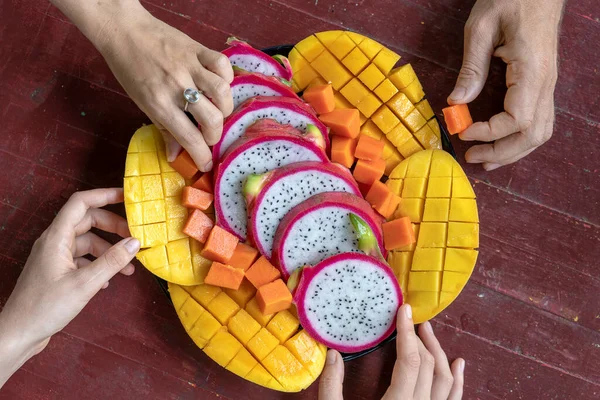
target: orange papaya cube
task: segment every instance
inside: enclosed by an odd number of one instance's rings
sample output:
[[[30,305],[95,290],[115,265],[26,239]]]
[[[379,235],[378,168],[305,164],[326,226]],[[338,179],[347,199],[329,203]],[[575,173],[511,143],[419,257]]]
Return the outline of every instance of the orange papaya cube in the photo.
[[[360,112],[356,109],[337,109],[332,112],[320,115],[319,118],[324,124],[330,128],[332,134],[351,138],[355,138],[359,135],[360,129]]]
[[[338,163],[348,168],[352,167],[355,157],[354,155],[357,144],[356,140],[348,137],[338,136],[333,136],[331,142],[331,161]]]
[[[392,218],[395,213],[401,202],[401,197],[396,195],[392,193],[392,195],[388,202],[383,208],[380,212],[378,209],[378,211],[382,216],[388,220]]]
[[[412,227],[410,219],[407,217],[403,217],[382,224],[384,243],[386,250],[394,250],[412,244],[416,242],[414,231]]]
[[[188,152],[184,150],[179,154],[175,160],[169,163],[172,168],[174,169],[182,176],[186,179],[192,179],[198,171],[198,169],[195,164]]]
[[[462,132],[472,125],[473,121],[468,108],[467,104],[459,104],[457,105],[450,106],[442,109],[448,130],[449,134],[457,134]]]
[[[287,286],[282,279],[278,279],[270,283],[264,285],[259,288],[256,295],[256,300],[259,308],[263,314],[271,314],[288,309],[291,305],[292,301],[292,296]]]
[[[262,286],[271,282],[276,279],[280,278],[280,274],[279,270],[274,267],[263,255],[246,271],[246,278],[258,289]]]
[[[194,188],[189,186],[183,187],[182,196],[182,205],[188,208],[194,208],[202,210],[207,210],[213,202],[213,196],[212,194],[199,189]]]
[[[374,160],[358,160],[355,167],[353,174],[356,181],[362,183],[370,185],[379,180],[380,180],[384,173],[386,165],[385,161],[382,159],[376,159]]]
[[[238,290],[244,278],[244,271],[240,269],[224,264],[217,262],[213,262],[204,280],[205,284],[236,290]]]
[[[202,190],[209,193],[214,193],[213,182],[213,177],[212,172],[206,172],[192,184],[192,187],[198,189]]]
[[[375,181],[371,186],[364,199],[377,211],[381,214],[384,209],[389,203],[393,195],[393,193],[389,190],[388,186],[380,181]]]
[[[224,263],[228,263],[234,252],[239,241],[239,239],[234,235],[220,227],[215,225],[212,229],[201,252],[202,256],[210,260]]]
[[[356,150],[354,154],[355,157],[362,160],[373,160],[381,158],[383,151],[385,143],[365,135],[361,135],[356,146]]]
[[[319,114],[323,114],[331,112],[335,109],[335,102],[333,90],[330,84],[324,85],[317,85],[311,86],[304,91],[303,96],[304,100],[312,106],[315,111]]]
[[[190,214],[184,226],[183,231],[185,234],[202,243],[205,243],[215,223],[205,214],[200,210],[194,209]]]
[[[228,264],[235,268],[238,268],[244,271],[248,270],[255,260],[258,255],[258,250],[244,243],[238,242],[232,256],[229,261]]]

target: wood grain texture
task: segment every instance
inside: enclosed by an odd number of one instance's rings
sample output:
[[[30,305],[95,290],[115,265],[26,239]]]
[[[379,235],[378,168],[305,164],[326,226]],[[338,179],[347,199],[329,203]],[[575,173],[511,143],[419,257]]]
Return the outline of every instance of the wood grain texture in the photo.
[[[554,136],[548,143],[518,163],[489,173],[470,165],[464,168],[476,187],[481,221],[481,256],[472,278],[460,298],[434,320],[434,328],[450,358],[463,357],[467,360],[465,399],[594,399],[600,397],[600,176],[599,172],[600,128],[597,57],[600,52],[600,5],[592,0],[568,2],[561,33],[560,74],[556,92],[557,113]],[[98,52],[62,14],[44,0],[3,3],[0,18],[0,172],[0,306],[7,300],[33,243],[73,191],[106,186],[120,186],[126,147],[131,135],[147,118],[125,94]],[[316,384],[303,393],[289,396],[266,390],[234,376],[207,358],[187,337],[173,309],[151,275],[140,266],[132,277],[117,276],[63,332],[54,337],[45,351],[28,362],[0,392],[0,399],[190,398],[265,399],[316,398]],[[318,0],[224,0],[217,5],[209,0],[159,2],[151,0],[142,2],[153,15],[178,28],[206,46],[221,50],[228,35],[236,35],[259,47],[295,42],[318,30],[353,29],[369,35],[393,48],[414,66],[438,115],[454,84],[461,63],[463,27],[474,0],[384,0],[372,1]],[[345,395],[347,399],[377,398],[387,390],[395,356],[392,343],[381,350],[346,365]],[[471,108],[476,120],[485,120],[502,109],[505,67],[496,59],[492,64],[487,86]],[[452,138],[461,160],[469,145]],[[122,214],[122,205],[111,209]]]

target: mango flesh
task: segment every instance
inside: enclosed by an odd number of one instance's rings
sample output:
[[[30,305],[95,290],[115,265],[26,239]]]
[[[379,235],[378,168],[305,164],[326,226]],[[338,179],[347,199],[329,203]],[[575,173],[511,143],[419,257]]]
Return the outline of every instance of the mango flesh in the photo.
[[[398,68],[393,68],[399,60],[400,56],[372,39],[353,32],[335,30],[316,33],[299,42],[289,54],[289,58],[294,74],[292,83],[296,91],[300,92],[316,81],[331,82],[336,98],[336,108],[356,108],[360,111],[361,125],[367,126],[368,134],[376,128],[378,139],[386,141],[386,150],[383,156],[386,163],[386,176],[404,159],[423,149],[441,149],[440,130],[433,111],[424,96],[423,88],[410,64],[406,64]],[[398,135],[400,126],[408,135]]]
[[[392,171],[386,184],[390,190],[402,198],[400,205],[394,214],[394,218],[407,217],[411,219],[417,240],[415,244],[389,252],[388,262],[397,277],[406,301],[412,306],[414,322],[421,323],[432,318],[448,306],[455,299],[465,286],[474,268],[478,256],[479,238],[479,221],[475,193],[463,170],[450,154],[440,150],[427,150],[416,153],[403,161]]]
[[[196,285],[202,283],[210,267],[211,262],[200,255],[203,246],[183,233],[182,229],[188,215],[187,210],[181,203],[181,190],[188,182],[167,163],[164,143],[160,132],[152,125],[146,125],[137,130],[130,141],[125,164],[124,185],[125,206],[129,228],[132,235],[140,240],[142,249],[136,257],[149,271],[167,281],[183,285]]]
[[[268,322],[254,320],[254,298],[247,302],[245,307],[240,307],[230,295],[218,288],[209,285],[183,286],[169,283],[169,292],[176,311],[186,331],[197,345],[210,357],[221,366],[243,378],[255,383],[275,390],[287,392],[297,392],[310,386],[319,376],[324,366],[327,348],[317,342],[299,327],[298,319],[287,310],[274,314]]]

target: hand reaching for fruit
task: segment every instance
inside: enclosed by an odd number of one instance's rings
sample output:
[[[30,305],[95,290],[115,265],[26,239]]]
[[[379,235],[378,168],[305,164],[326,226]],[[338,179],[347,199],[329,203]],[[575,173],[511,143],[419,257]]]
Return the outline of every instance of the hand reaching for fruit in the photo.
[[[27,360],[44,349],[51,336],[63,329],[85,306],[98,291],[107,287],[110,279],[119,271],[125,275],[131,275],[135,268],[130,262],[140,247],[139,240],[130,237],[126,219],[98,207],[123,202],[123,189],[92,189],[74,194],[60,211],[49,227],[35,243],[14,290],[0,314],[0,387]],[[93,227],[127,238],[112,246],[106,241],[90,231]],[[98,258],[94,262],[84,257],[88,253]]]
[[[413,399],[452,400],[462,399],[465,360],[458,358],[450,366],[446,356],[433,332],[430,322],[425,322],[419,326],[419,337],[415,334],[410,305],[406,304],[399,308],[397,316],[397,335],[396,343],[397,359],[394,366],[390,386],[384,395],[382,399]],[[328,350],[326,364],[321,376],[319,386],[319,400],[343,400],[343,393],[344,365],[340,354],[334,350]]]
[[[554,119],[554,90],[557,78],[557,61],[558,31],[565,0],[551,0],[543,3],[533,0],[513,0],[501,2],[492,0],[478,0],[474,6],[465,27],[465,39],[463,64],[454,90],[448,99],[449,104],[465,104],[471,102],[480,94],[486,81],[492,56],[500,57],[507,65],[506,79],[507,91],[504,103],[504,111],[492,117],[488,122],[477,122],[460,134],[460,139],[468,141],[478,140],[492,143],[472,146],[465,155],[468,163],[482,163],[485,170],[492,170],[519,160],[547,141],[552,135]]]
[[[200,44],[178,30],[155,18],[142,7],[138,0],[127,0],[100,2],[82,2],[78,0],[53,0],[54,4],[74,22],[103,55],[115,76],[132,99],[161,131],[167,145],[167,159],[173,161],[181,149],[180,144],[187,150],[200,170],[207,171],[212,170],[212,158],[209,146],[214,145],[221,138],[223,121],[233,110],[233,100],[229,85],[233,78],[233,71],[227,57]],[[200,130],[188,119],[183,110],[186,105],[183,93],[186,88],[198,89],[201,93],[196,103],[190,103],[187,109],[200,124]]]

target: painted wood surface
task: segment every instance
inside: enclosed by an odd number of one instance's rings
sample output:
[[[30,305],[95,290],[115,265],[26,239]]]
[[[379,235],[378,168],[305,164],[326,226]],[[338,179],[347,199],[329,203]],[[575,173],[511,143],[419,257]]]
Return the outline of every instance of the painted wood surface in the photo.
[[[434,328],[450,358],[461,356],[467,360],[465,399],[594,399],[600,396],[600,131],[598,55],[600,51],[600,5],[593,0],[568,3],[561,32],[560,71],[556,94],[556,124],[553,138],[541,148],[514,165],[489,173],[476,166],[465,166],[478,194],[481,220],[481,257],[470,283],[457,301],[434,320]],[[30,247],[68,197],[76,190],[121,185],[126,146],[133,131],[147,119],[126,96],[99,54],[70,22],[45,0],[0,2],[0,126],[0,296],[0,305],[5,302],[28,255]],[[316,384],[302,394],[283,396],[241,380],[213,363],[188,339],[175,314],[152,276],[140,267],[132,277],[117,276],[64,331],[53,337],[47,350],[27,363],[0,392],[1,399],[194,398],[264,399],[275,398],[316,398]],[[396,50],[415,67],[435,108],[439,112],[452,88],[461,63],[463,27],[474,0],[384,0],[372,1],[318,0],[224,0],[220,2],[177,0],[165,3],[155,0],[143,3],[153,14],[211,48],[222,49],[228,35],[236,35],[259,47],[296,42],[314,31],[349,28],[367,34]],[[373,399],[387,389],[395,355],[393,344],[346,365],[345,397]],[[486,119],[501,109],[504,91],[504,66],[494,61],[487,87],[471,108],[476,119]],[[453,140],[461,158],[467,146]]]

